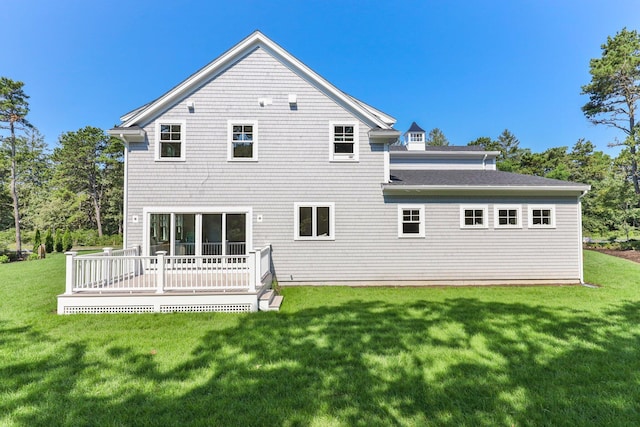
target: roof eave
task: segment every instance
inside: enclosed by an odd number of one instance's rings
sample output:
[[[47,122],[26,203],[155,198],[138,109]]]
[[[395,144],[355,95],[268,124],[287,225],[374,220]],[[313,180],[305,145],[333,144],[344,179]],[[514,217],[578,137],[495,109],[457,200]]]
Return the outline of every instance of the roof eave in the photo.
[[[137,126],[130,127],[115,127],[106,131],[111,136],[119,138],[123,140],[126,144],[131,143],[140,142],[144,142],[146,138],[146,132],[141,128]]]
[[[573,186],[569,185],[559,186],[544,186],[506,185],[412,185],[382,184],[383,193],[391,195],[413,194],[430,195],[446,194],[467,195],[487,195],[491,194],[510,195],[526,194],[527,195],[548,195],[551,193],[555,195],[570,195],[579,196],[584,194],[592,188],[588,185]]]
[[[454,150],[450,151],[394,151],[391,155],[402,157],[424,158],[441,157],[476,157],[480,158],[485,156],[490,157],[496,157],[501,153],[498,151],[459,151]]]

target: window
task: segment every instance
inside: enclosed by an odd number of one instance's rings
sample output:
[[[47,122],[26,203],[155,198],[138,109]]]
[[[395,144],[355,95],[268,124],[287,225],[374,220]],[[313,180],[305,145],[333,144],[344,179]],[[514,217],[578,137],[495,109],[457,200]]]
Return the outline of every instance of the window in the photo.
[[[335,123],[331,122],[331,146],[330,151],[331,155],[330,159],[334,161],[358,161],[358,127],[357,123]]]
[[[555,228],[555,210],[553,206],[529,206],[529,228]]]
[[[487,228],[488,226],[487,205],[464,205],[460,207],[460,228]]]
[[[159,122],[156,123],[156,160],[185,160],[185,124],[183,120],[182,122],[161,123]]]
[[[294,205],[295,229],[294,240],[334,240],[334,204],[311,204],[297,203]]]
[[[425,237],[424,214],[424,205],[402,205],[398,207],[398,237]]]
[[[258,129],[257,122],[248,121],[228,121],[228,160],[251,161],[257,161],[257,137]]]
[[[521,228],[521,207],[518,205],[495,205],[495,228]]]
[[[409,142],[412,143],[420,143],[424,142],[424,133],[419,132],[415,133],[416,132],[413,132],[409,133]]]

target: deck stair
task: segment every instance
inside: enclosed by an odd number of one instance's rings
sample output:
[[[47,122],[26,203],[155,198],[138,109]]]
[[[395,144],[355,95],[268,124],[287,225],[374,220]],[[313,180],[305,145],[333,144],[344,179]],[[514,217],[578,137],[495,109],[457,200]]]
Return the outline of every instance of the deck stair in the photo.
[[[274,290],[269,290],[262,294],[259,299],[259,311],[279,311],[281,305],[283,300],[283,296],[279,295],[278,296]]]

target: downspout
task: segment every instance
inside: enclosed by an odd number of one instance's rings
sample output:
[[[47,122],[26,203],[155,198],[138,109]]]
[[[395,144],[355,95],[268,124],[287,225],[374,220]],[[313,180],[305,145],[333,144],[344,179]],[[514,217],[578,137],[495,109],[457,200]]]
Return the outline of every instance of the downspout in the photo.
[[[384,178],[383,183],[386,183],[385,184],[390,182],[390,158],[389,147],[389,143],[385,143],[384,146],[383,150],[384,158]]]
[[[577,198],[578,205],[577,208],[577,219],[578,231],[579,259],[579,276],[580,284],[583,285],[585,284],[584,280],[583,263],[583,245],[582,222],[582,204],[581,200],[583,196],[585,196],[588,190],[584,190]]]
[[[484,170],[486,170],[486,160],[488,155],[486,154],[485,153],[482,161],[483,169]]]
[[[128,142],[121,132],[118,137],[123,141],[124,145],[124,174],[123,181],[124,179],[123,200],[123,249],[128,247],[128,234],[127,232],[128,228],[127,223],[128,225],[128,149],[129,147]]]

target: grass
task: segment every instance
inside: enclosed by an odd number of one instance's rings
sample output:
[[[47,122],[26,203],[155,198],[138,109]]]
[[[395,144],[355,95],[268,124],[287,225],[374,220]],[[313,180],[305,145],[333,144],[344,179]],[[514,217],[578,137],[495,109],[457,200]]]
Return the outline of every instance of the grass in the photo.
[[[280,313],[229,314],[55,315],[56,295],[64,291],[64,257],[56,254],[44,260],[0,265],[0,425],[19,426],[145,425],[396,426],[449,425],[453,426],[640,425],[640,265],[594,252],[585,252],[586,281],[603,287],[375,288],[284,288],[285,302]]]

